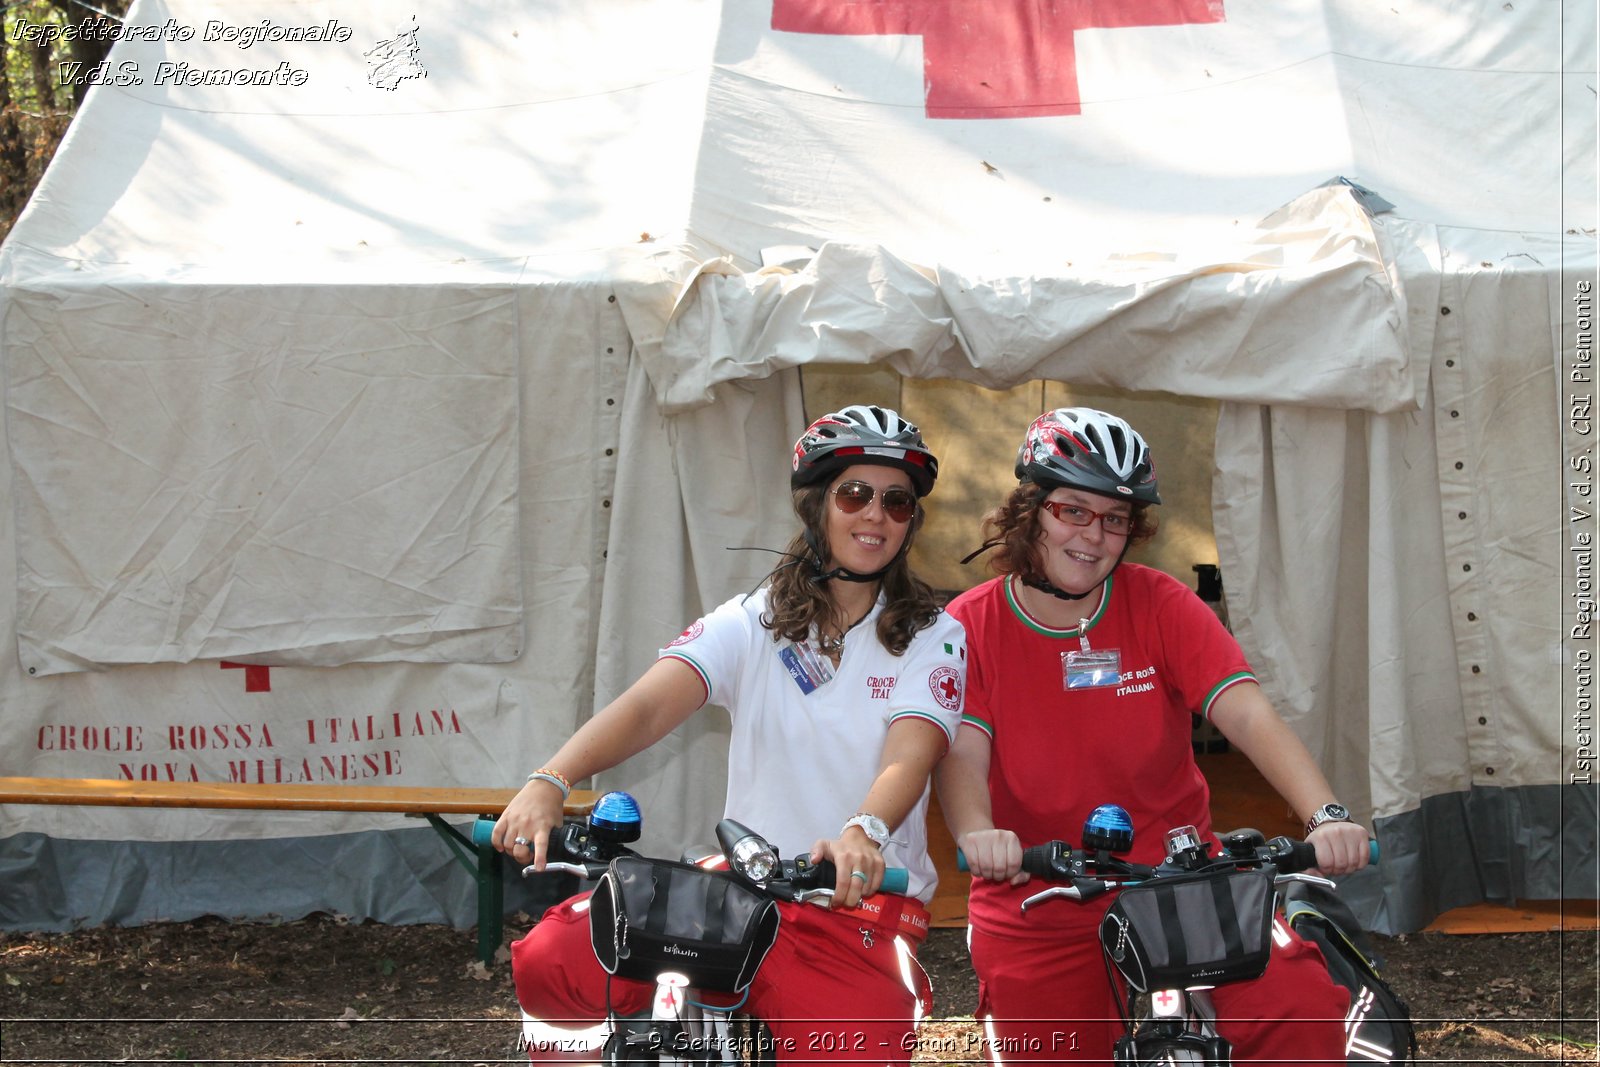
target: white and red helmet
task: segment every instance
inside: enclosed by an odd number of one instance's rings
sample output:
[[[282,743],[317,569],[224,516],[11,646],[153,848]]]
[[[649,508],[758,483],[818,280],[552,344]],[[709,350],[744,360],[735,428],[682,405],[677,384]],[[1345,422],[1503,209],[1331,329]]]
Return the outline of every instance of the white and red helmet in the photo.
[[[1123,419],[1096,409],[1080,407],[1057,409],[1040,415],[1030,426],[1016,458],[1015,474],[1019,481],[1030,481],[1046,489],[1067,487],[1148,504],[1161,504],[1150,451],[1143,437]]]
[[[809,426],[796,442],[792,459],[791,488],[797,489],[830,479],[838,472],[854,464],[874,464],[895,467],[908,472],[917,497],[930,493],[937,477],[938,461],[925,445],[917,427],[890,409],[865,405],[853,405],[820,417]]]

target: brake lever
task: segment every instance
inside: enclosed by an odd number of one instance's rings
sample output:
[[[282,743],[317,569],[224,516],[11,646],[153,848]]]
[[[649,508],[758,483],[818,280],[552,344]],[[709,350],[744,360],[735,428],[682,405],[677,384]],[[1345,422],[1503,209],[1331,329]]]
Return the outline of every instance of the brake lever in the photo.
[[[606,871],[604,866],[576,863],[564,861],[546,861],[545,872],[566,873],[575,875],[585,880],[593,880],[598,878]],[[529,864],[522,869],[523,876],[539,873],[533,864]]]
[[[1032,907],[1051,899],[1064,898],[1079,901],[1092,899],[1122,884],[1133,884],[1082,877],[1073,879],[1072,885],[1056,885],[1024,899],[1020,908],[1024,913]]]
[[[835,894],[833,889],[819,887],[794,891],[789,899],[795,902],[815,904],[825,908],[831,907],[831,901]]]
[[[1336,888],[1336,883],[1328,878],[1301,872],[1278,874],[1274,876],[1274,886],[1281,885],[1287,882],[1299,882],[1325,888],[1331,890]]]

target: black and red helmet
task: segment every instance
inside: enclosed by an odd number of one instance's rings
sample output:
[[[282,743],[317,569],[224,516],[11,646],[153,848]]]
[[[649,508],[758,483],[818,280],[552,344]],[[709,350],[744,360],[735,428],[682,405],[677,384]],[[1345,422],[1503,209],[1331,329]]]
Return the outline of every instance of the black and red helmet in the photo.
[[[895,467],[908,472],[917,497],[931,493],[937,475],[938,461],[925,445],[917,427],[890,409],[865,405],[853,405],[816,419],[798,439],[793,450],[791,488],[797,489],[830,479],[840,471],[854,464],[873,464]]]
[[[1061,408],[1041,415],[1031,424],[1018,453],[1015,470],[1018,481],[1030,481],[1047,490],[1060,487],[1074,488],[1107,496],[1151,504],[1161,504],[1151,454],[1144,438],[1122,419],[1094,408]]]

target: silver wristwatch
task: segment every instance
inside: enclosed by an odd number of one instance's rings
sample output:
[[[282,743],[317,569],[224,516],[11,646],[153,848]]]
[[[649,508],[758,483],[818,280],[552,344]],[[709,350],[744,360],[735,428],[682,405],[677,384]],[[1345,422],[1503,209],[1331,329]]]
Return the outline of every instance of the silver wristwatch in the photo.
[[[1332,822],[1346,822],[1351,819],[1347,808],[1335,802],[1326,804],[1313,813],[1306,825],[1306,831],[1307,835],[1325,823]]]
[[[882,818],[867,813],[861,812],[848,819],[843,825],[840,832],[853,826],[861,828],[866,835],[875,845],[881,849],[888,843],[890,834],[889,828]]]

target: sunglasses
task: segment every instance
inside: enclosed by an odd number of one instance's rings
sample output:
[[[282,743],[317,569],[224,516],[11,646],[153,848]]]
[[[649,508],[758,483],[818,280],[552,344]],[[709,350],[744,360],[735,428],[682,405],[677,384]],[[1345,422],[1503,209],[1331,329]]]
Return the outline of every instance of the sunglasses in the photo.
[[[906,523],[916,514],[917,499],[909,490],[899,487],[891,487],[883,491],[880,497],[873,486],[865,482],[852,480],[841,484],[831,491],[839,509],[846,514],[858,513],[869,506],[877,495],[884,514],[897,523]]]
[[[1132,532],[1132,516],[1114,513],[1099,512],[1063,501],[1041,501],[1039,506],[1048,511],[1058,520],[1074,526],[1083,527],[1090,525],[1095,519],[1099,518],[1103,532],[1110,535],[1127,535]]]

